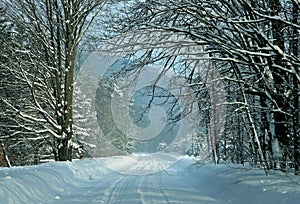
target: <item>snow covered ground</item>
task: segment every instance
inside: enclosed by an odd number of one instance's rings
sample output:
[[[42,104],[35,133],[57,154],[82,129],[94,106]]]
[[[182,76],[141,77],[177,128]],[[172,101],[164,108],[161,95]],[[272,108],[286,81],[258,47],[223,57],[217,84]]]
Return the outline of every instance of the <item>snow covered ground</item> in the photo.
[[[79,160],[72,162],[48,163],[37,166],[6,168],[0,168],[0,204],[39,203],[80,203],[143,204],[176,203],[181,204],[222,203],[253,203],[257,204],[262,203],[282,204],[287,203],[300,203],[300,178],[295,176],[271,171],[270,175],[266,177],[263,171],[254,169],[249,166],[244,166],[224,164],[220,165],[196,165],[194,160],[187,157],[181,157],[169,167],[165,165],[172,156],[164,156],[160,158],[146,155],[140,156],[136,155],[132,157],[128,156]]]

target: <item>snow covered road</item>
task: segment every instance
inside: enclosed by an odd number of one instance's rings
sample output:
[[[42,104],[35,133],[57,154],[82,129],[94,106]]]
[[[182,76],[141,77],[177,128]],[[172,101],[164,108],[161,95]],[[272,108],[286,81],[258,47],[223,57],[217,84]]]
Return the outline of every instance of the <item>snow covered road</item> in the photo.
[[[207,165],[201,166],[195,165],[193,160],[186,157],[179,157],[165,155],[149,156],[124,156],[105,158],[79,160],[72,162],[54,162],[32,167],[17,167],[9,169],[4,168],[0,169],[0,204],[39,203],[93,203],[116,204],[150,204],[169,203],[173,204],[230,203],[274,203],[300,203],[300,178],[272,171],[267,178],[263,171],[236,165]]]
[[[101,197],[100,203],[119,203],[126,204],[139,203],[143,204],[150,203],[156,204],[163,203],[208,203],[216,201],[213,198],[207,195],[202,195],[197,188],[190,186],[191,180],[187,180],[187,175],[185,169],[189,167],[193,161],[188,159],[184,159],[180,160],[171,166],[170,168],[164,169],[162,165],[161,154],[159,158],[153,156],[149,157],[145,156],[138,157],[138,163],[129,163],[135,161],[131,156],[131,160],[126,157],[115,158],[116,163],[126,163],[124,160],[130,165],[124,168],[117,169],[116,172],[125,171],[122,174],[118,173],[111,174],[112,177],[105,182],[107,186]],[[158,170],[158,171],[150,173],[152,172],[149,170]],[[111,178],[114,182],[109,182]]]

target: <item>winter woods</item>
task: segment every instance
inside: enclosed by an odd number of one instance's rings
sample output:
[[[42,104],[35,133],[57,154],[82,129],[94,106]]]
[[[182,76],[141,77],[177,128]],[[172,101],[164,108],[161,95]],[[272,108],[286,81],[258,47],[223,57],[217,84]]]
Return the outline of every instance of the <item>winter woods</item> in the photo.
[[[184,37],[179,41],[159,35],[159,41],[150,41],[143,47],[148,49],[144,55],[140,55],[139,62],[144,65],[164,60],[165,69],[177,69],[190,88],[200,112],[199,122],[200,130],[195,141],[209,152],[209,157],[217,163],[222,160],[241,163],[249,162],[253,164],[261,165],[266,169],[274,168],[285,170],[292,169],[295,173],[299,173],[300,139],[299,111],[300,57],[300,21],[299,10],[300,4],[298,0],[265,0],[261,1],[237,0],[224,1],[220,0],[209,1],[203,0],[171,0],[165,1],[148,0],[117,2],[116,11],[106,14],[111,16],[104,24],[93,24],[100,27],[108,39],[125,33],[137,34],[149,29],[159,33],[171,33]],[[3,46],[0,51],[1,73],[1,120],[1,138],[4,144],[12,149],[28,149],[35,155],[34,151],[47,151],[55,155],[56,160],[71,160],[73,129],[72,101],[74,77],[74,67],[77,56],[77,48],[85,32],[102,7],[101,1],[29,1],[14,0],[1,3],[1,32],[0,39]],[[194,65],[209,62],[218,71],[212,82],[197,74]],[[220,93],[221,88],[227,100],[218,101],[209,93]],[[135,52],[135,46],[129,40],[121,49],[131,47]],[[185,49],[189,44],[200,46],[201,50]],[[216,111],[221,107],[227,111],[223,118]],[[152,52],[157,48],[164,47],[164,53]],[[223,128],[216,126],[221,120]],[[193,144],[191,154],[195,154]]]
[[[191,0],[173,1],[154,1],[150,0],[137,3],[125,3],[124,10],[130,8],[116,25],[115,29],[124,32],[139,30],[151,29],[184,35],[188,39],[203,47],[205,51],[198,53],[198,60],[209,60],[215,63],[220,76],[217,80],[224,84],[227,100],[220,105],[226,105],[227,112],[226,117],[226,124],[222,133],[207,139],[207,145],[213,147],[209,150],[217,162],[223,160],[243,163],[248,162],[263,165],[266,169],[273,168],[285,169],[292,168],[297,174],[299,170],[299,79],[299,64],[300,60],[299,39],[300,26],[299,21],[299,1],[282,1],[276,0],[254,1],[241,0],[225,1],[220,0],[212,1],[195,1]],[[200,78],[193,73],[191,66],[187,66],[184,73],[191,73],[187,78],[188,83],[193,84]],[[208,129],[214,129],[211,118],[213,111],[209,111],[204,118],[202,124],[207,125]],[[205,97],[204,88],[194,89],[201,97]],[[203,98],[198,98],[199,106],[204,111]],[[155,60],[155,56],[147,55],[148,61]],[[212,110],[213,106],[210,102],[205,108]],[[170,59],[171,55],[164,55],[165,59]],[[215,139],[219,140],[211,145]],[[161,40],[161,45],[165,42]]]

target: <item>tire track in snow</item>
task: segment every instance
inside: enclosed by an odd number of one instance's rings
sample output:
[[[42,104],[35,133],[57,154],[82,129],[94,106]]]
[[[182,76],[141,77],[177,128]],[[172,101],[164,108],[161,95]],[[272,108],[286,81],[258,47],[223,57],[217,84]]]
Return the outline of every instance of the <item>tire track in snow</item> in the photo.
[[[168,195],[158,182],[157,183],[158,180],[155,176],[155,180],[152,175],[151,177],[143,178],[140,179],[139,183],[138,192],[141,198],[141,200],[143,204],[158,203],[170,203],[169,200]]]
[[[111,184],[108,183],[107,189],[105,191],[104,196],[101,200],[101,203],[110,204],[126,204],[126,203],[130,204],[163,203],[169,203],[169,200],[166,194],[160,185],[158,176],[161,174],[154,173],[156,174],[138,175],[133,175],[115,174],[108,178],[109,181],[117,177],[115,182]],[[157,159],[153,158],[147,159],[141,159],[137,165],[129,166],[127,168],[129,172],[147,172],[154,166],[152,165],[157,165]]]
[[[158,168],[159,162],[159,158],[151,157],[145,158],[141,157],[137,163],[120,164],[130,172],[140,173],[145,172],[145,174],[128,175],[124,174],[118,174],[115,172],[106,176],[104,188],[105,190],[102,197],[100,197],[101,203],[110,204],[184,204],[207,203],[216,203],[216,200],[204,192],[200,192],[200,190],[189,185],[191,178],[196,179],[191,175],[187,175],[185,171],[186,171],[190,163],[185,161],[176,164],[172,167],[167,169],[161,168],[161,171],[152,174],[148,174],[153,167]]]
[[[157,173],[153,174],[144,176],[139,179],[139,184],[138,193],[140,194],[141,200],[143,204],[152,203],[170,203],[169,200],[168,196],[164,189],[162,187],[160,178],[162,174],[160,173]],[[155,168],[157,168],[157,165],[160,165],[158,160],[154,157],[151,157],[151,160],[146,162],[150,167],[155,165]]]

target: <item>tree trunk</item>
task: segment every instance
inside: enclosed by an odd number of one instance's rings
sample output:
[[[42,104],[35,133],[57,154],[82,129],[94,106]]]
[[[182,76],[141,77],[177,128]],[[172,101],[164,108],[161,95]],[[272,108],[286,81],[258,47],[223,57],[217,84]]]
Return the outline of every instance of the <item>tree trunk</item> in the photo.
[[[294,73],[292,81],[293,93],[293,111],[292,109],[293,117],[293,127],[294,149],[294,155],[295,171],[295,175],[299,175],[300,174],[299,169],[300,171],[300,124],[299,126],[300,118],[300,112],[299,108],[300,99],[299,82],[296,76]],[[300,38],[298,32],[296,28],[293,28],[292,37],[293,35],[292,46],[292,52],[295,56],[300,57],[300,48],[299,50]],[[300,23],[299,10],[299,6],[293,0],[293,22],[296,26]],[[295,70],[298,74],[300,72],[299,67],[294,66]]]
[[[5,149],[3,143],[0,143],[0,167],[9,167],[11,166],[7,156],[5,152]]]
[[[70,145],[69,144],[68,140],[63,140],[62,143],[61,147],[58,150],[58,158],[59,156],[58,160],[61,161],[72,161],[72,146]]]
[[[299,91],[299,86],[295,75],[293,80],[294,82],[294,94],[293,92],[294,98],[293,105],[294,109],[293,120],[293,128],[294,146],[294,155],[295,171],[295,175],[299,175],[300,157],[300,135],[299,137],[300,131],[299,119],[300,115],[299,106],[299,101],[300,99],[298,91]]]
[[[277,103],[278,107],[275,107],[283,111],[274,113],[274,124],[275,136],[277,137],[281,147],[283,149],[282,156],[283,161],[282,162],[282,168],[285,169],[287,160],[288,151],[290,140],[288,137],[288,129],[287,125],[288,117],[282,112],[288,112],[287,109],[286,99],[285,99],[284,95],[286,87],[285,87],[287,82],[286,73],[280,69],[278,69],[275,65],[285,67],[282,57],[278,52],[273,61],[269,61],[269,66],[272,72],[274,80],[275,90],[273,97]],[[284,25],[280,21],[274,20],[272,22],[272,34],[273,44],[277,46],[282,50],[284,50]],[[269,4],[271,12],[270,15],[273,16],[280,16],[281,8],[281,4],[280,0],[269,0]]]

